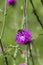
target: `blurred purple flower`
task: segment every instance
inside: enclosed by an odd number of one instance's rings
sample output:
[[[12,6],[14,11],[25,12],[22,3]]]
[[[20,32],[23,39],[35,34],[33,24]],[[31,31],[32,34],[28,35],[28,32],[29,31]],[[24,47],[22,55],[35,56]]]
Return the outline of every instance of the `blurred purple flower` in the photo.
[[[19,44],[27,44],[27,42],[30,42],[32,37],[32,35],[30,31],[26,29],[22,29],[24,30],[19,30],[16,35],[16,42]]]
[[[14,5],[16,1],[17,0],[7,0],[8,4],[10,5]]]
[[[22,52],[23,54],[27,54],[27,50],[23,50]]]
[[[18,65],[25,65],[27,64],[21,63]]]

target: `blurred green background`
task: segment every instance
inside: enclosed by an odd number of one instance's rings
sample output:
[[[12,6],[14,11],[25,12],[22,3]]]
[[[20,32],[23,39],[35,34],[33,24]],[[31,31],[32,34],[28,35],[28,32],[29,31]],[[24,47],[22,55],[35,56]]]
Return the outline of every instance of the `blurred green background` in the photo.
[[[8,60],[8,65],[19,65],[17,64],[26,62],[24,58],[21,57],[24,56],[20,53],[18,49],[14,48],[11,47],[17,46],[19,47],[17,48],[19,48],[23,50],[25,50],[27,47],[24,45],[19,46],[18,45],[17,43],[16,45],[15,39],[15,35],[18,29],[20,29],[22,26],[23,20],[22,22],[23,16],[23,11],[24,1],[22,0],[17,0],[15,6],[14,7],[10,6],[7,4],[6,5],[6,18],[4,14],[5,12],[5,0],[0,0],[0,35],[1,37],[2,26],[3,28],[3,23],[5,20],[5,24],[4,31],[2,37],[2,41],[3,47],[6,53],[8,54],[6,55]],[[43,30],[38,21],[36,17],[33,12],[33,8],[31,2],[30,4],[30,0],[27,0],[27,17],[28,15],[27,20],[28,18],[27,24],[27,28],[30,29],[30,30],[32,33],[34,41],[33,42],[33,50],[32,50],[34,61],[34,65],[43,65],[43,35],[39,35],[42,34],[43,34]],[[38,16],[42,23],[43,25],[43,3],[42,5],[41,0],[32,0],[36,11]],[[1,51],[1,48],[0,51],[0,65],[6,65],[5,62],[3,54]],[[11,57],[15,55],[15,51],[17,50],[16,60],[14,59],[12,58],[14,57]],[[31,63],[30,56],[29,58],[30,62],[29,60],[30,64],[31,65],[33,65]]]

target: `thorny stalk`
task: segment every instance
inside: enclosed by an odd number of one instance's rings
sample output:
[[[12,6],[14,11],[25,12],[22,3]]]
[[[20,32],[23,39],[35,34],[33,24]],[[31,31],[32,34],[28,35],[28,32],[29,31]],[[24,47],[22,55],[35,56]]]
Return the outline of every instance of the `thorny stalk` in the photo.
[[[23,14],[24,22],[23,20],[24,24],[23,22],[23,28],[26,28],[27,20],[27,15],[26,6],[27,8],[26,4],[27,6],[26,2],[27,4],[26,0],[24,0],[24,9]]]
[[[42,5],[43,4],[43,0],[41,0]]]
[[[33,12],[35,15],[38,21],[42,28],[43,28],[43,23],[42,25],[41,21],[36,12],[36,10],[32,1],[33,0],[30,0],[30,2],[33,8]]]
[[[27,13],[26,9],[27,5],[26,7],[27,3],[27,0],[24,0],[24,23],[23,28],[26,28],[27,24]],[[28,54],[28,48],[29,46],[27,44],[27,57],[26,61],[27,65],[29,65],[29,61]]]
[[[32,61],[32,65],[34,65],[34,62],[32,52],[32,43],[29,44],[29,48],[30,56]]]
[[[2,39],[2,38],[5,26],[6,14],[6,0],[5,1],[5,6],[4,17],[2,29],[0,37],[0,43],[1,49],[3,53],[6,65],[8,65],[8,61],[6,56],[5,53],[1,39]]]

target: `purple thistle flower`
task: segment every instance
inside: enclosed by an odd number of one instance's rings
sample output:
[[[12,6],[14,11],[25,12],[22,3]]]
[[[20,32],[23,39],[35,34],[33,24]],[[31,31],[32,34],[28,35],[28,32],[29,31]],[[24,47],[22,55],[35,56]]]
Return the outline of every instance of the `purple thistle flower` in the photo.
[[[27,42],[30,42],[32,37],[32,35],[30,31],[26,29],[22,29],[24,30],[19,30],[16,35],[16,42],[19,44],[27,44]]]
[[[18,65],[25,65],[27,64],[21,63]]]
[[[14,5],[16,2],[16,0],[7,0],[8,4],[10,5]]]

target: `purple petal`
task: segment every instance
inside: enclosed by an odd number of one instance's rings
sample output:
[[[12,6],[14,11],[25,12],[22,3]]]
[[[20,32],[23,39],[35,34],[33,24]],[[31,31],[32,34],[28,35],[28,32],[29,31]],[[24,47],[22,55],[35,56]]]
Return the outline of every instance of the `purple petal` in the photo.
[[[30,31],[26,29],[24,29],[22,30],[17,32],[16,37],[16,42],[20,44],[24,44],[31,41],[32,35]]]
[[[7,1],[9,5],[13,5],[16,1],[17,0],[7,0]]]

